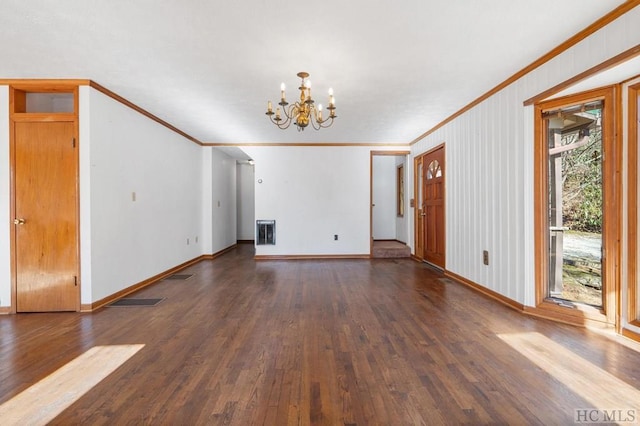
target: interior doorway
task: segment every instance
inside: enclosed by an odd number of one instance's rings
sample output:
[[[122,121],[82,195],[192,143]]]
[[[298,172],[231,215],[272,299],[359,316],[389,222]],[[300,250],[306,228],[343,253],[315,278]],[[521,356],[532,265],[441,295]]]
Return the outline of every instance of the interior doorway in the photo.
[[[408,169],[407,165],[408,151],[371,151],[370,163],[370,252],[372,257],[410,257],[412,251],[406,244],[408,240],[408,217],[405,211],[408,199],[407,194],[407,177]]]
[[[254,244],[256,236],[255,203],[255,168],[253,160],[237,160],[236,173],[236,200],[237,206],[236,210],[237,218],[237,231],[236,235],[237,243]]]

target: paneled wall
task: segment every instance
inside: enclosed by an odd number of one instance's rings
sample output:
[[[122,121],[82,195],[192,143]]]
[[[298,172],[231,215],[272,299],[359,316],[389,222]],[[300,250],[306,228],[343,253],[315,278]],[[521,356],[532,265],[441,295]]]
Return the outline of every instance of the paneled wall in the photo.
[[[446,269],[512,299],[527,305],[534,305],[533,256],[533,158],[533,109],[522,107],[524,101],[638,44],[640,40],[640,8],[636,8],[555,58],[536,69],[412,146],[412,155],[418,155],[441,143],[446,143],[447,184],[446,188],[447,236]],[[486,267],[482,262],[482,250],[489,250],[491,263]]]

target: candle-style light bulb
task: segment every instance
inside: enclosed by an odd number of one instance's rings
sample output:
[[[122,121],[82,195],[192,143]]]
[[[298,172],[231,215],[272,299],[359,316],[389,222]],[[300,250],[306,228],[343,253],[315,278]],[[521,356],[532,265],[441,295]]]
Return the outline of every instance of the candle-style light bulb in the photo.
[[[322,119],[322,104],[318,104],[318,121],[320,122],[324,121]]]
[[[279,106],[276,110],[276,120],[280,118],[280,109]]]
[[[284,82],[282,82],[280,87],[281,89],[281,98],[284,102],[285,98],[285,89],[286,87]]]
[[[329,96],[333,96],[334,93],[332,88],[329,88],[328,92]]]
[[[272,112],[272,102],[270,101],[268,101],[268,112]]]

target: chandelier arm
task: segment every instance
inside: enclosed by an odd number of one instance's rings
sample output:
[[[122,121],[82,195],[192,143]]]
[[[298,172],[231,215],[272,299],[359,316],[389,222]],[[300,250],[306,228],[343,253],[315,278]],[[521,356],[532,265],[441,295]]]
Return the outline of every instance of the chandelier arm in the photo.
[[[328,120],[328,118],[324,118],[322,121],[318,120],[319,112],[314,106],[314,116],[317,122],[317,127],[314,126],[315,129],[318,130],[321,128],[325,128],[330,126],[332,124],[327,125],[325,124]]]
[[[335,117],[331,116],[330,115],[329,119],[324,120],[321,124],[320,127],[323,128],[327,128],[331,126],[333,124],[334,120]]]
[[[295,111],[299,109],[299,104],[297,101],[294,103],[289,105],[288,110],[287,112],[287,108],[284,108],[283,111],[288,120],[293,120],[293,118],[297,116],[297,112]]]
[[[288,116],[285,120],[276,121],[273,117],[274,116],[269,116],[271,122],[281,129],[287,129],[290,125],[292,121]]]
[[[315,130],[319,130],[322,126],[321,123],[317,122],[317,119],[311,119],[309,120],[312,126]]]
[[[317,118],[317,112],[316,108],[312,105],[307,104],[309,108],[309,120],[308,120],[311,125],[315,130],[319,130],[320,127],[318,127]]]
[[[316,108],[312,108],[312,112],[313,118],[314,119],[310,120],[312,125],[315,130],[319,130],[321,128],[326,128],[330,127],[333,123],[335,116],[331,116],[331,115],[327,118],[326,118],[321,121],[318,120],[318,111]]]
[[[295,103],[286,106],[282,106],[282,116],[285,116],[280,121],[276,121],[270,116],[271,122],[275,124],[281,129],[287,129],[294,122],[298,114],[301,107],[299,102],[296,101]]]

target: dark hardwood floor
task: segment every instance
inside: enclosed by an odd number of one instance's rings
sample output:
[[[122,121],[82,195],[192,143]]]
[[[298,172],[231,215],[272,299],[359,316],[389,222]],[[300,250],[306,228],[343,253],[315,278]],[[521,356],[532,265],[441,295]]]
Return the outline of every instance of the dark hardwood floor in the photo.
[[[242,245],[216,260],[201,262],[180,272],[195,275],[187,280],[164,280],[136,293],[134,297],[166,299],[154,307],[105,308],[92,314],[24,314],[0,317],[0,404],[12,398],[93,347],[107,345],[145,344],[141,350],[53,419],[52,424],[266,424],[389,425],[440,424],[573,424],[576,409],[640,409],[640,355],[637,345],[610,334],[573,327],[525,316],[448,279],[422,264],[407,259],[351,260],[253,261],[253,246]],[[39,395],[44,406],[48,395]]]

